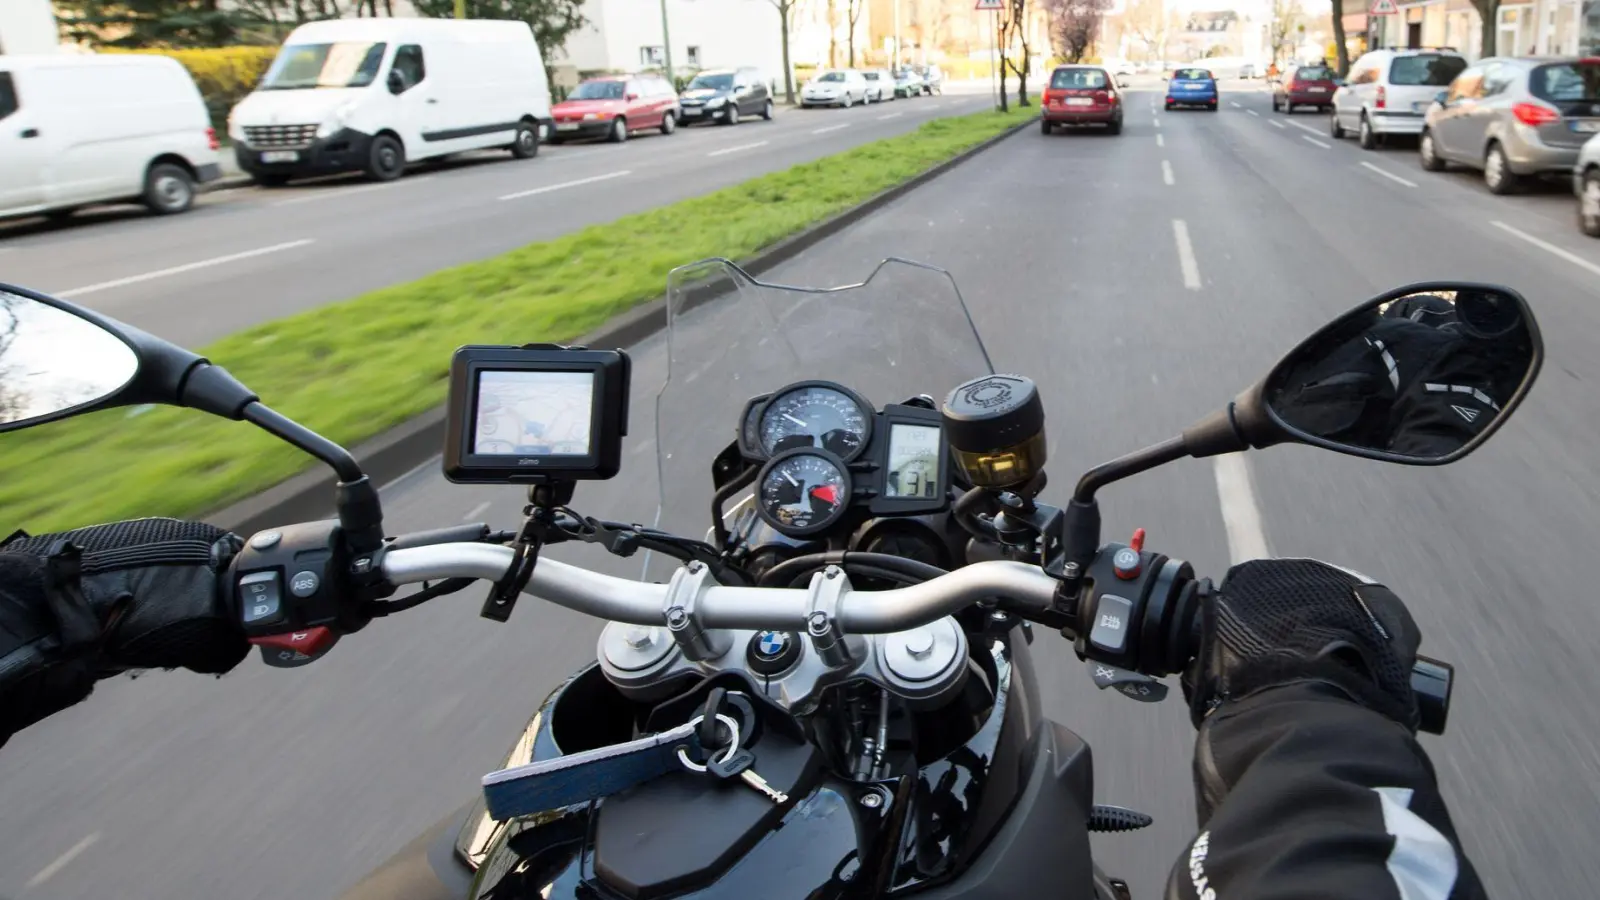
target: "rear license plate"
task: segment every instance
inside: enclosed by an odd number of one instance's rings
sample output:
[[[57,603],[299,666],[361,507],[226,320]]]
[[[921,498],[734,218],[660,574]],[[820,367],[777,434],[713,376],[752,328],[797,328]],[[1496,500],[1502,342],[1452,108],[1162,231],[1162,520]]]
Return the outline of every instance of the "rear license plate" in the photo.
[[[1080,97],[1071,97],[1066,99],[1065,104],[1071,106],[1089,106],[1094,104],[1092,98]]]
[[[557,131],[576,131],[580,127],[578,123],[559,123],[555,126]]]
[[[1587,120],[1576,120],[1570,122],[1570,127],[1574,132],[1583,133],[1600,133],[1600,119],[1591,119]]]
[[[281,163],[292,163],[298,161],[299,155],[297,151],[266,151],[261,153],[260,158],[262,163],[270,164]]]
[[[1311,87],[1307,90],[1311,93],[1326,93],[1326,88],[1322,87]]]
[[[1429,102],[1421,101],[1412,102],[1412,108],[1413,112],[1420,113],[1424,113],[1429,105]]]

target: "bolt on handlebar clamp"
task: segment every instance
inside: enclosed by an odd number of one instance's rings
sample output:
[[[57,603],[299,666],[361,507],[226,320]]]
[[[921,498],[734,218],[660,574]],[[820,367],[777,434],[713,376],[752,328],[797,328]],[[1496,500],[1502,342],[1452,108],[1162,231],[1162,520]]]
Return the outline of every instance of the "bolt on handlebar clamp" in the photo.
[[[841,600],[851,589],[848,577],[840,567],[830,565],[813,577],[809,586],[809,609],[805,621],[807,634],[820,660],[829,668],[836,669],[852,665],[862,655],[855,652],[838,622],[838,611]]]
[[[715,584],[708,567],[699,561],[689,563],[675,571],[669,583],[664,603],[664,614],[667,627],[686,659],[693,661],[717,660],[729,651],[732,640],[727,633],[705,627],[700,606],[707,590]]]

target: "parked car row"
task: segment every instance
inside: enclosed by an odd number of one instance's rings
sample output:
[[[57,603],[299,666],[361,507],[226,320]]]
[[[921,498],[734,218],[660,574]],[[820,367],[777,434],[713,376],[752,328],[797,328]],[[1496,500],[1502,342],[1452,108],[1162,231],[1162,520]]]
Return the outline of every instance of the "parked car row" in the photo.
[[[1416,135],[1421,168],[1438,173],[1453,165],[1481,171],[1487,188],[1494,194],[1514,194],[1533,179],[1552,178],[1570,181],[1577,198],[1577,217],[1581,231],[1600,238],[1600,58],[1494,57],[1471,63],[1452,51],[1412,50],[1380,50],[1364,55],[1352,68],[1349,80],[1338,88],[1330,108],[1330,134],[1339,139],[1353,129],[1363,149],[1375,149],[1392,135]]]
[[[942,73],[937,66],[904,67],[894,72],[884,69],[824,69],[801,87],[800,100],[802,107],[834,106],[848,108],[858,103],[864,104],[891,101],[900,97],[910,97],[942,93]]]
[[[552,108],[553,127],[548,141],[555,145],[574,138],[603,138],[616,144],[627,140],[631,134],[652,129],[669,136],[680,124],[713,123],[736,126],[744,117],[774,118],[774,107],[770,89],[755,67],[704,70],[695,76],[680,95],[662,76],[650,74],[602,76],[582,81],[566,98]]]

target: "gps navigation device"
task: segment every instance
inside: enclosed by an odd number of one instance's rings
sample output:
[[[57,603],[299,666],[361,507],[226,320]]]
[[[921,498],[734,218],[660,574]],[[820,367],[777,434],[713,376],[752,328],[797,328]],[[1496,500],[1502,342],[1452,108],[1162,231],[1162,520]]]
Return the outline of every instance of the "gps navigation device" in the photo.
[[[630,360],[623,350],[602,351],[543,344],[520,346],[463,346],[453,355],[450,374],[447,429],[443,466],[445,477],[454,483],[535,484],[612,478],[620,469],[621,441],[627,429]]]

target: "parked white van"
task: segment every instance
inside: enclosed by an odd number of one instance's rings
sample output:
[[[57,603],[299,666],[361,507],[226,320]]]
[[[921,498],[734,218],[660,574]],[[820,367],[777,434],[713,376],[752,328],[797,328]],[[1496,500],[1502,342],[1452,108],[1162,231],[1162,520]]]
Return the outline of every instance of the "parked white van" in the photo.
[[[101,203],[142,202],[159,215],[181,212],[192,207],[197,184],[220,178],[216,141],[202,97],[187,71],[173,59],[150,54],[0,56],[0,218],[45,214],[62,217],[81,207]]]
[[[528,23],[517,21],[370,18],[318,21],[294,29],[256,90],[234,106],[228,128],[240,167],[264,185],[279,185],[294,177],[355,170],[381,182],[400,177],[407,163],[475,149],[506,148],[518,159],[535,156],[550,122],[549,89],[541,56]]]

